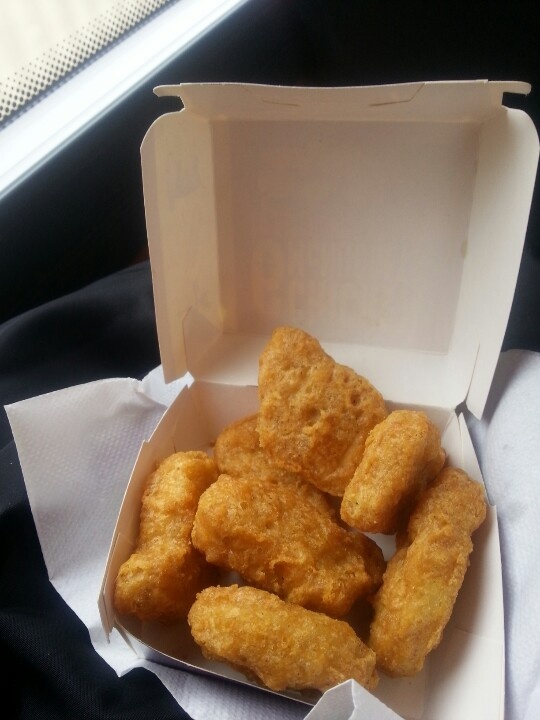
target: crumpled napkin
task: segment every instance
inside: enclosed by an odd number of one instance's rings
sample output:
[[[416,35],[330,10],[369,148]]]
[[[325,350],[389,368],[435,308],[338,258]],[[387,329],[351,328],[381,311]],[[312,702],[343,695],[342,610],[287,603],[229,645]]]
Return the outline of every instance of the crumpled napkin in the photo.
[[[120,675],[139,665],[154,672],[194,720],[212,717],[218,720],[268,719],[351,720],[393,720],[396,714],[379,705],[377,711],[364,705],[370,698],[355,683],[344,683],[328,693],[314,709],[268,694],[137,659],[116,631],[107,643],[101,624],[97,602],[111,538],[127,481],[142,441],[149,437],[169,404],[190,376],[165,386],[159,367],[142,380],[120,379],[100,381],[58,391],[10,405],[6,408],[18,451],[34,519],[51,582],[88,628],[95,648]],[[506,620],[507,692],[506,720],[537,720],[540,716],[540,625],[536,613],[536,598],[540,590],[540,523],[540,354],[522,351],[509,351],[501,355],[484,417],[480,422],[468,414],[467,420],[481,465],[491,503],[497,505],[502,546]]]
[[[142,381],[130,379],[114,379],[92,382],[32,398],[6,407],[20,460],[30,503],[50,580],[58,592],[87,626],[95,649],[121,676],[134,667],[146,667],[157,675],[188,714],[196,720],[212,717],[216,720],[273,720],[277,717],[287,720],[300,720],[311,710],[307,705],[294,703],[282,698],[173,669],[137,658],[116,630],[108,642],[102,627],[97,604],[110,543],[125,489],[142,442],[150,436],[166,409],[184,385],[191,380],[189,375],[169,385],[163,382],[161,368],[156,368]]]
[[[506,673],[506,720],[538,720],[540,716],[540,621],[538,613],[538,599],[540,589],[540,353],[513,350],[501,353],[484,414],[480,421],[468,415],[467,421],[482,471],[490,501],[497,506],[502,559],[505,612]]]

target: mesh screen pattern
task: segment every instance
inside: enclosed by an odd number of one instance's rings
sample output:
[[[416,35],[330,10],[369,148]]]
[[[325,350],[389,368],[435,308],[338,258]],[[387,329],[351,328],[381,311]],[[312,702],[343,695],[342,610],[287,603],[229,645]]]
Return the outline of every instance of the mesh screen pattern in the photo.
[[[20,54],[21,62],[14,71],[13,64],[0,63],[0,126],[13,119],[23,109],[93,59],[127,33],[133,30],[155,13],[178,0],[103,0],[96,2],[86,0],[86,12],[73,13],[73,0],[56,0],[55,26],[48,45],[41,40],[38,54],[27,51]],[[24,0],[18,8],[18,16],[15,20],[18,33],[27,33],[26,46],[31,41],[32,22],[35,31],[37,21],[45,31],[51,16],[36,19],[36,15],[31,13],[44,5],[37,0]],[[26,5],[27,17],[33,21],[26,26],[25,11],[21,12],[20,7]],[[63,28],[63,34],[59,30],[59,26]],[[4,71],[8,64],[8,73]]]

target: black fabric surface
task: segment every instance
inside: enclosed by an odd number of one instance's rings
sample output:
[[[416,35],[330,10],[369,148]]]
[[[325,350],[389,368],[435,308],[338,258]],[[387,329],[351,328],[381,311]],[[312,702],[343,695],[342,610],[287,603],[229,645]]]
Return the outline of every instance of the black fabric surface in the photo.
[[[94,379],[121,376],[141,377],[159,363],[149,265],[145,262],[101,280],[72,294],[31,311],[0,326],[0,403],[3,415],[0,419],[0,643],[0,656],[4,661],[0,684],[3,689],[1,717],[25,720],[175,720],[189,719],[157,678],[145,669],[135,669],[120,679],[93,649],[86,627],[66,604],[49,582],[33,520],[15,447],[3,407],[11,402]]]

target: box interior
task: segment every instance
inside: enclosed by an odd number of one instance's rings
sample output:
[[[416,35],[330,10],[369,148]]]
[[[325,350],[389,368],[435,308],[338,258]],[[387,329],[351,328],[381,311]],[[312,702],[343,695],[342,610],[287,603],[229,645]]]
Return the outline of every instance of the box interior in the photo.
[[[432,717],[432,709],[438,720],[455,720],[456,702],[448,704],[448,694],[460,690],[462,716],[488,720],[496,716],[501,702],[499,681],[504,675],[504,649],[502,583],[496,514],[492,507],[486,522],[475,535],[471,564],[441,645],[429,656],[423,671],[413,678],[393,680],[382,675],[378,688],[373,694],[407,720],[419,720]],[[139,510],[146,477],[164,457],[178,450],[202,449],[211,453],[216,436],[225,425],[258,410],[258,399],[256,386],[236,386],[195,380],[192,386],[184,389],[166,413],[150,439],[141,449],[117,523],[100,601],[100,609],[105,630],[109,633],[116,627],[139,656],[191,671],[223,677],[240,683],[259,687],[227,665],[206,660],[192,639],[186,622],[165,628],[156,623],[143,623],[135,619],[115,616],[112,600],[114,581],[120,566],[133,550],[137,539]],[[449,463],[462,468],[472,477],[481,482],[482,478],[464,418],[450,411],[414,406],[427,412],[439,428]],[[320,697],[319,692],[280,692],[291,699],[313,705]],[[361,602],[347,618],[358,629],[364,621]],[[393,549],[393,537],[373,536],[389,557]],[[485,698],[485,686],[477,677],[478,667],[491,688],[489,703]],[[224,575],[221,582],[226,583],[239,580]],[[474,687],[470,685],[469,677],[475,677]],[[400,405],[389,403],[391,410]]]
[[[336,359],[365,374],[391,399],[453,409],[464,399],[473,413],[481,415],[505,329],[519,267],[538,155],[538,138],[528,116],[500,105],[503,91],[527,92],[523,83],[422,83],[390,88],[309,89],[236,86],[183,86],[161,89],[161,94],[179,94],[185,109],[161,117],[148,133],[142,149],[146,207],[162,363],[168,380],[188,370],[197,378],[253,384],[255,359],[274,326],[296,325],[316,336]]]

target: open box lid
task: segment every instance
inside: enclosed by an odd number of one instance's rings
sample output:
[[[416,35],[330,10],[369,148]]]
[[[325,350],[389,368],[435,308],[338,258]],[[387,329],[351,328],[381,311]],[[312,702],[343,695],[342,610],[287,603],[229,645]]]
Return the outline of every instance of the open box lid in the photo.
[[[521,258],[538,161],[538,136],[528,115],[502,105],[503,93],[526,93],[531,89],[526,83],[470,81],[345,88],[299,88],[228,84],[184,85],[156,88],[156,94],[181,97],[184,109],[160,117],[149,130],[142,145],[143,182],[160,351],[167,382],[189,371],[197,378],[235,384],[257,384],[258,356],[271,331],[278,325],[296,325],[316,336],[336,360],[353,367],[395,402],[454,408],[463,401],[477,417],[482,414],[507,324]]]

